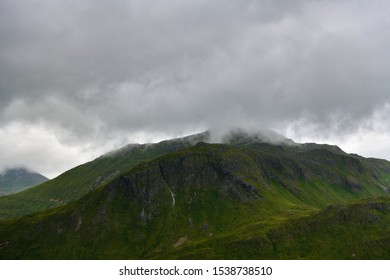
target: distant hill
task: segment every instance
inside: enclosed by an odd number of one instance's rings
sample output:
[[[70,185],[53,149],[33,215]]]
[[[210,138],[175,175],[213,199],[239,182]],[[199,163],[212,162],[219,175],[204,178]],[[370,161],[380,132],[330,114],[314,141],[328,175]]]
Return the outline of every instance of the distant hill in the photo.
[[[310,143],[299,144],[287,139],[271,135],[276,141],[265,141],[262,136],[239,132],[231,134],[219,144],[204,143],[210,139],[208,133],[149,145],[132,145],[111,153],[65,173],[54,180],[8,198],[23,209],[20,213],[16,207],[11,208],[12,217],[22,216],[22,212],[31,214],[19,219],[11,219],[0,222],[0,258],[6,259],[351,259],[390,258],[389,227],[390,215],[390,161],[369,159],[346,153],[336,146]],[[43,190],[51,191],[52,199],[57,199],[58,207],[35,213],[33,208],[43,210],[38,202],[46,203],[49,199]],[[0,210],[5,214],[4,202],[12,201],[4,199],[0,201]]]
[[[8,195],[22,191],[44,182],[48,181],[49,179],[42,175],[38,173],[28,170],[24,168],[10,168],[0,173],[0,196]]]

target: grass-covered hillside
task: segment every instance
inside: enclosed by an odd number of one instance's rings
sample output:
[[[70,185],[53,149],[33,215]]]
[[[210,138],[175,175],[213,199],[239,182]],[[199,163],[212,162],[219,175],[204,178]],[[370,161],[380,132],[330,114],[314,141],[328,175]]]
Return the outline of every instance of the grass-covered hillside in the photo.
[[[63,205],[78,199],[90,191],[106,183],[120,175],[123,172],[127,171],[139,163],[154,159],[165,154],[190,146],[200,141],[208,140],[209,132],[203,133],[183,138],[165,141],[155,144],[149,144],[141,145],[135,144],[129,145],[117,150],[104,155],[92,161],[76,167],[62,174],[56,178],[46,182],[36,187],[14,195],[0,197],[0,220],[18,217],[31,213]]]
[[[227,144],[207,144],[203,142],[170,152],[150,160],[145,160],[90,190],[90,185],[81,198],[62,206],[16,219],[7,220],[0,223],[0,258],[7,259],[219,259],[253,259],[360,258],[388,258],[388,238],[389,202],[388,197],[390,163],[381,160],[367,159],[354,155],[349,155],[334,146],[310,144],[300,145],[293,143],[270,144],[245,138],[235,139]]]

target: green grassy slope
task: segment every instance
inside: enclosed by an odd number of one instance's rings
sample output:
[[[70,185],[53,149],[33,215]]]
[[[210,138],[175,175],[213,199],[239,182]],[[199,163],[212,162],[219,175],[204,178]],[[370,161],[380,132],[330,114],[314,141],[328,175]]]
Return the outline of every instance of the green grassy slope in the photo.
[[[328,207],[320,212],[307,218],[289,222],[269,232],[268,235],[274,246],[276,254],[278,258],[287,259],[293,258],[314,259],[390,259],[390,198],[384,198],[382,199],[369,199],[356,203],[344,205],[336,205]]]
[[[78,199],[90,191],[106,183],[120,175],[123,172],[127,171],[139,163],[154,159],[165,154],[190,146],[200,141],[205,141],[210,136],[207,132],[186,137],[165,141],[155,144],[137,145],[130,145],[118,150],[102,156],[92,161],[74,168],[62,174],[56,178],[26,191],[8,196],[0,197],[0,220],[22,216],[27,214],[62,205]]]
[[[192,244],[188,243],[163,254],[157,255],[156,258],[167,259],[331,259],[345,259],[349,260],[360,259],[390,259],[390,198],[381,198],[379,199],[366,199],[344,205],[333,205],[322,210],[297,217],[293,217],[276,220],[269,219],[267,223],[261,222],[241,227],[230,233],[213,239],[203,240]]]
[[[340,215],[336,212],[328,214],[328,206],[334,204],[349,204],[365,198],[374,198],[388,195],[388,182],[385,177],[389,165],[386,161],[373,162],[322,146],[302,147],[296,148],[257,143],[241,143],[236,145],[200,144],[167,154],[157,159],[139,164],[106,184],[93,190],[78,200],[67,205],[31,215],[15,220],[0,222],[0,259],[89,259],[200,258],[221,259],[254,258],[317,258],[312,249],[301,248],[305,243],[305,230],[300,230],[300,225],[313,223],[317,220],[322,225],[312,231],[312,241],[322,238],[323,230],[330,225],[328,217]],[[380,223],[368,234],[373,237],[358,243],[371,242],[386,243],[384,223]],[[297,244],[289,241],[290,227],[295,230]],[[360,258],[370,256],[371,251],[358,255],[359,245],[353,253]],[[386,210],[373,222],[387,221]],[[324,257],[346,257],[347,255],[319,254]],[[352,224],[340,223],[340,232]],[[386,257],[379,252],[371,256]],[[333,234],[324,244],[337,236]]]

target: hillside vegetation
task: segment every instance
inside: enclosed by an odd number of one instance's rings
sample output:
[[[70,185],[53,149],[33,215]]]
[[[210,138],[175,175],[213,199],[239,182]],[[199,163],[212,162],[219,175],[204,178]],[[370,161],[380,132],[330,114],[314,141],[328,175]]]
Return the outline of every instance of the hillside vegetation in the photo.
[[[120,166],[121,170],[94,187],[83,185],[83,195],[67,196],[70,202],[62,206],[28,215],[22,218],[6,220],[0,223],[0,258],[7,259],[354,259],[389,258],[389,234],[390,205],[389,194],[390,163],[382,160],[368,159],[345,153],[337,147],[328,145],[284,143],[272,144],[263,142],[256,138],[235,136],[223,144],[208,144],[200,141],[196,144],[190,141],[183,147],[167,152],[166,146],[160,150],[163,155],[157,157],[157,151],[148,159],[142,156],[138,163],[125,169],[117,154],[103,167],[104,157],[77,168],[94,170],[92,166],[107,174]],[[62,178],[78,181],[68,174],[57,177],[57,185],[66,184],[61,182]]]
[[[183,138],[165,141],[155,144],[148,144],[142,145],[136,144],[132,144],[104,155],[92,161],[76,167],[62,174],[56,178],[40,185],[36,187],[14,195],[0,197],[0,220],[19,217],[31,213],[63,205],[76,200],[91,191],[117,177],[123,172],[127,171],[138,164],[194,144],[200,141],[205,141],[209,136],[209,132],[203,133]]]

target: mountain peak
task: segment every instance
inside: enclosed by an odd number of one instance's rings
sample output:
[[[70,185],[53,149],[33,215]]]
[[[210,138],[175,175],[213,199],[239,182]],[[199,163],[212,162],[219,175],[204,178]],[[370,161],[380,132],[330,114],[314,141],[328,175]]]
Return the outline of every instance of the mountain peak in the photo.
[[[233,129],[226,133],[221,137],[221,143],[230,144],[240,144],[263,143],[267,143],[277,145],[297,145],[294,141],[283,136],[270,129],[265,129],[256,131],[252,130],[237,129]]]
[[[44,182],[48,180],[45,176],[30,170],[24,167],[15,167],[11,168],[4,169],[0,174],[0,196],[14,193],[19,192]]]

